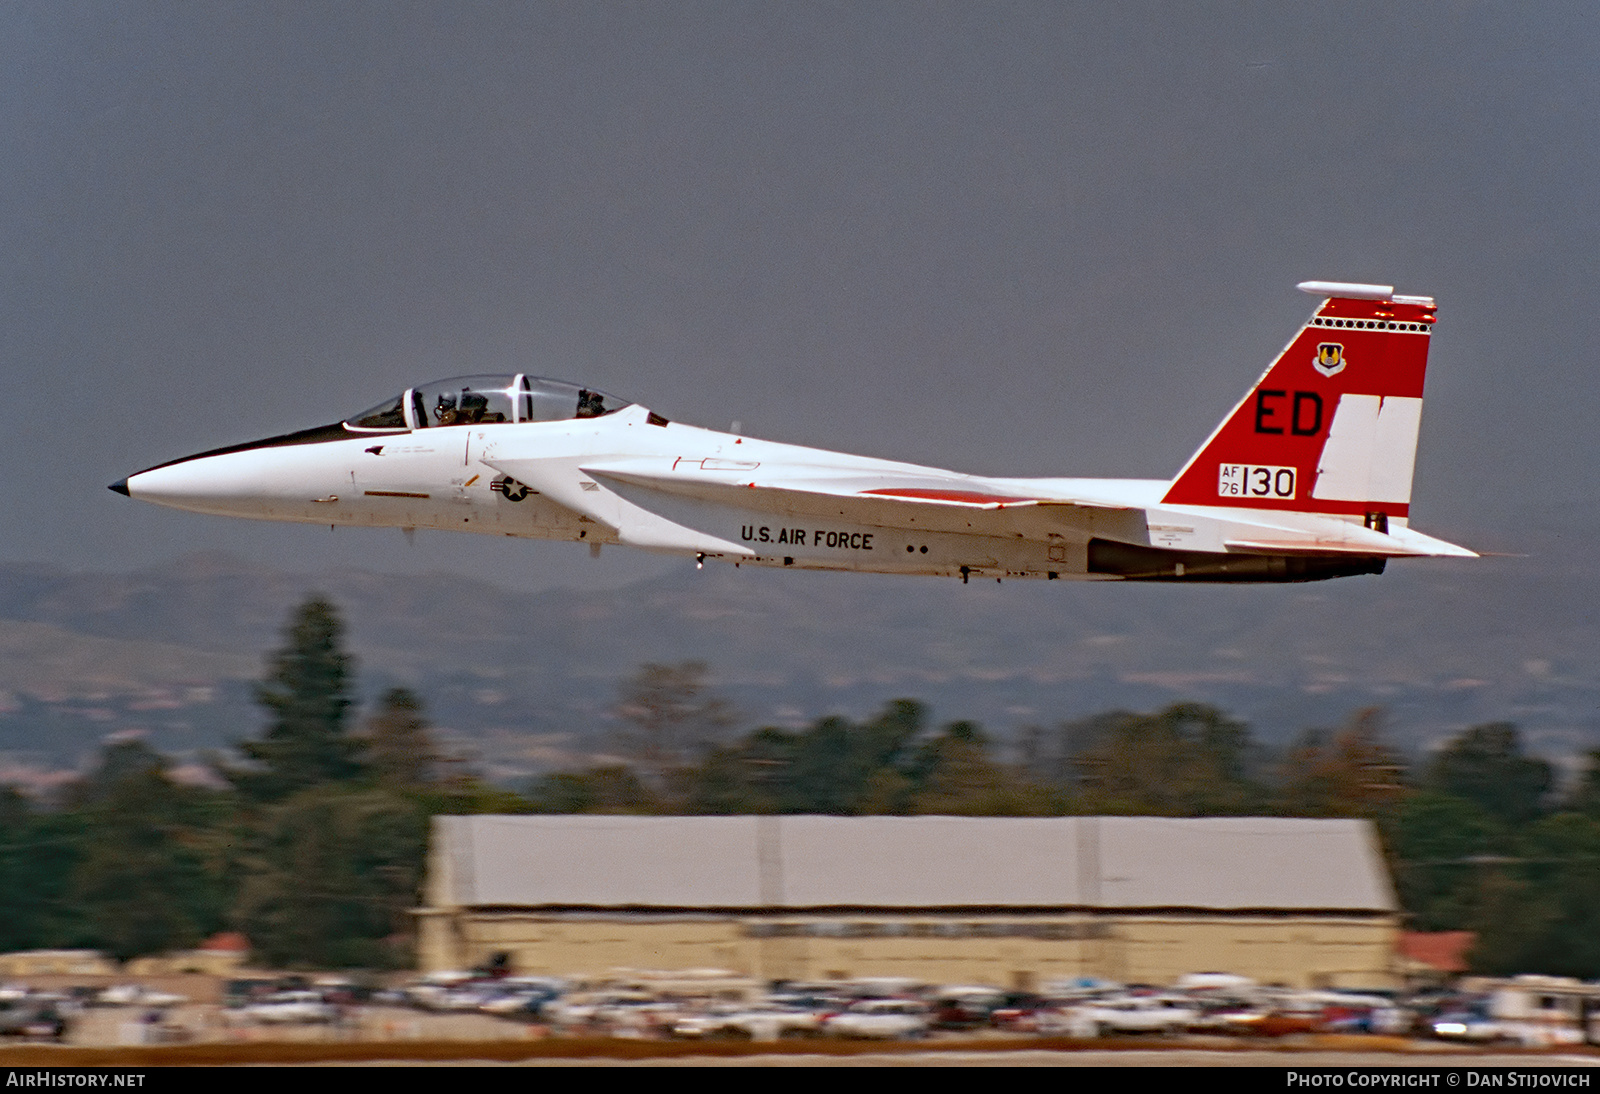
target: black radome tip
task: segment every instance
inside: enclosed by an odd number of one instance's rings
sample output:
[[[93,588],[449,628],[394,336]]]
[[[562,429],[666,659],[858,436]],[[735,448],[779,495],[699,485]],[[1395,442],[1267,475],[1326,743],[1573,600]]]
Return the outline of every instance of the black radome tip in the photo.
[[[109,485],[108,489],[125,496],[130,496],[127,477]]]

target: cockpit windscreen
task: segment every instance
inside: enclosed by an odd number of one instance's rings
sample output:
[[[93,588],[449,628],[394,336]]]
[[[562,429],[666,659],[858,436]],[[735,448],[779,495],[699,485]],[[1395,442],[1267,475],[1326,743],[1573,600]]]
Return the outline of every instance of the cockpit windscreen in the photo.
[[[632,404],[602,392],[561,381],[520,374],[514,375],[457,377],[420,386],[345,421],[345,428],[358,432],[520,422],[546,422],[598,417],[623,409]]]

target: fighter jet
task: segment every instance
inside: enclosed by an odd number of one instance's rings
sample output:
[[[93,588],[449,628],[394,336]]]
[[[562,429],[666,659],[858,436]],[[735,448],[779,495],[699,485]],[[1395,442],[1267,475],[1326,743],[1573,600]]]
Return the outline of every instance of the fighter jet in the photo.
[[[1391,286],[1311,281],[1297,287],[1323,299],[1288,345],[1172,480],[990,477],[778,443],[686,425],[596,389],[526,374],[460,377],[417,386],[342,422],[192,455],[141,471],[110,486],[128,497],[201,513],[315,524],[437,529],[589,543],[592,553],[612,544],[748,565],[959,577],[1216,582],[1297,582],[1382,572],[1390,558],[1476,556],[1472,551],[1411,530],[1408,517],[1427,354],[1436,313],[1431,297],[1396,294]]]

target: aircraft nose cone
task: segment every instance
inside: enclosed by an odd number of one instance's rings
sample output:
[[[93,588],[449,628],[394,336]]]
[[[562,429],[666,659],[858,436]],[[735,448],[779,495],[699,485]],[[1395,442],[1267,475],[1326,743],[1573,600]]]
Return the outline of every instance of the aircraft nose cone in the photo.
[[[124,496],[131,496],[129,491],[128,480],[126,477],[112,484],[107,488]]]

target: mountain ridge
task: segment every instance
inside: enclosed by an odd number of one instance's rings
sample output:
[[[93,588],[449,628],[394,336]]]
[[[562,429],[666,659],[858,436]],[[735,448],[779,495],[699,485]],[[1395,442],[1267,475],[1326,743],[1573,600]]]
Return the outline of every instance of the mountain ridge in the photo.
[[[1116,708],[1148,709],[1183,699],[1210,702],[1251,722],[1260,738],[1281,743],[1309,726],[1332,724],[1359,707],[1383,706],[1398,742],[1415,751],[1480,720],[1519,721],[1536,747],[1553,757],[1573,757],[1594,744],[1600,675],[1600,629],[1584,617],[1595,579],[1556,558],[1392,567],[1388,575],[1305,585],[1211,588],[1102,583],[946,582],[873,575],[771,572],[727,566],[685,567],[610,589],[521,591],[448,574],[388,575],[354,568],[305,573],[208,552],[132,573],[73,572],[37,563],[0,563],[0,753],[58,767],[80,764],[107,732],[144,732],[159,746],[189,753],[255,734],[262,723],[249,698],[292,608],[313,592],[332,598],[345,619],[364,697],[396,684],[415,688],[443,734],[474,749],[491,772],[510,779],[556,763],[580,761],[603,745],[618,684],[645,662],[705,661],[747,724],[799,725],[831,712],[860,716],[897,697],[923,698],[938,718],[973,718],[1001,734]]]

